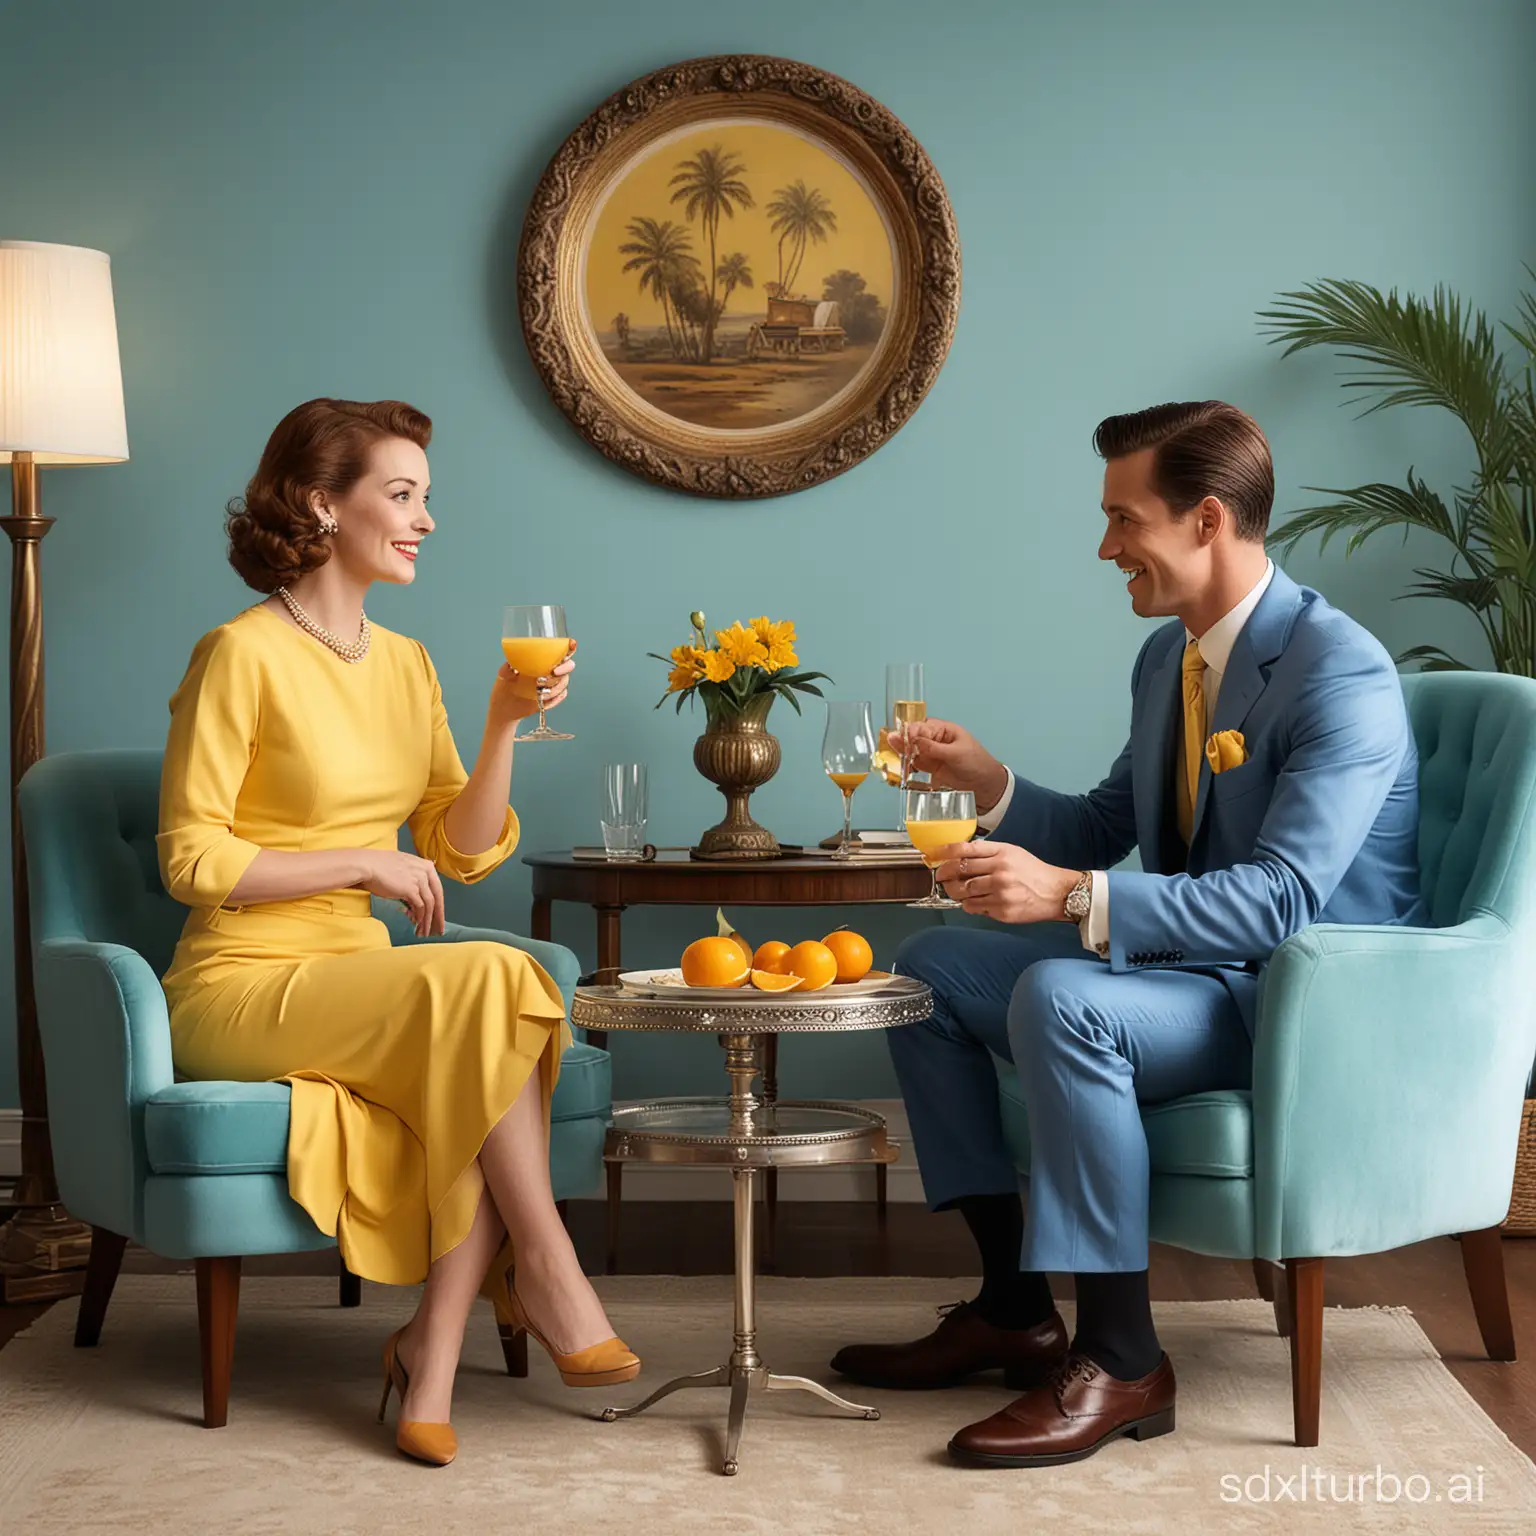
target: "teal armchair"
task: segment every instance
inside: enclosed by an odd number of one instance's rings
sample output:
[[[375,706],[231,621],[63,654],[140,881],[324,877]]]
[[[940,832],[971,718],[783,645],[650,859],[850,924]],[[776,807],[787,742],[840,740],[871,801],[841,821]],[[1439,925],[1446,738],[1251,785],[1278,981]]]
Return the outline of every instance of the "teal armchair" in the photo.
[[[1200,1253],[1252,1259],[1261,1293],[1275,1303],[1277,1324],[1290,1339],[1295,1437],[1301,1447],[1319,1443],[1324,1262],[1327,1257],[1381,1252],[1438,1236],[1457,1235],[1479,1327],[1491,1359],[1515,1359],[1499,1226],[1509,1207],[1523,1100],[1536,1042],[1536,682],[1495,673],[1431,673],[1402,679],[1420,757],[1420,868],[1432,928],[1312,925],[1279,946],[1262,976],[1251,1092],[1206,1093],[1142,1108],[1151,1162],[1150,1227],[1153,1240]],[[1001,1103],[1015,1159],[1028,1177],[1028,1129],[1016,1075],[999,1065]]]
[[[289,1089],[284,1083],[176,1082],[162,976],[169,964],[186,912],[164,891],[155,854],[161,753],[150,750],[107,750],[47,756],[29,770],[18,787],[29,882],[38,1019],[45,1064],[53,1157],[63,1204],[95,1231],[76,1333],[76,1345],[96,1345],[127,1239],[166,1257],[195,1260],[203,1361],[204,1423],[218,1428],[226,1418],[241,1255],[310,1251],[335,1246],[288,1194],[286,1177]],[[557,1200],[588,1193],[601,1183],[603,1141],[612,1106],[608,1052],[577,1042],[566,1051],[552,1107],[551,1174]],[[544,965],[569,1003],[579,973],[575,955],[558,945],[450,923],[443,937],[418,940],[400,908],[379,902],[375,909],[397,943],[491,940],[514,944]],[[503,1337],[510,1372],[526,1370],[524,1344]],[[355,1305],[360,1287],[343,1271],[342,1303]]]

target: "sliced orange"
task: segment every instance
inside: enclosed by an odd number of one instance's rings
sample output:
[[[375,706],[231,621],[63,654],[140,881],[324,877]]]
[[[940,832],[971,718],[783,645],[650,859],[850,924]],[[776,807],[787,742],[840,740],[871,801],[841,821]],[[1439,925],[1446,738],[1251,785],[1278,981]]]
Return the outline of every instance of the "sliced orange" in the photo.
[[[774,993],[786,992],[800,988],[803,984],[801,977],[792,975],[769,972],[754,968],[751,972],[751,985],[758,990]]]
[[[794,946],[787,958],[787,973],[801,978],[804,984],[803,990],[808,992],[819,990],[831,984],[837,978],[838,962],[832,951],[823,943],[808,940]]]
[[[873,963],[873,954],[871,946],[863,936],[851,930],[839,929],[825,936],[822,942],[833,954],[837,964],[836,981],[840,983],[850,983],[859,981],[869,972]]]
[[[746,982],[750,971],[750,964],[743,960],[741,948],[729,937],[712,936],[700,939],[689,945],[682,955],[681,966],[685,984],[695,987],[740,987]]]
[[[787,966],[788,958],[791,952],[791,946],[784,942],[775,940],[766,942],[758,948],[752,960],[752,964],[755,970],[780,975],[788,975]]]

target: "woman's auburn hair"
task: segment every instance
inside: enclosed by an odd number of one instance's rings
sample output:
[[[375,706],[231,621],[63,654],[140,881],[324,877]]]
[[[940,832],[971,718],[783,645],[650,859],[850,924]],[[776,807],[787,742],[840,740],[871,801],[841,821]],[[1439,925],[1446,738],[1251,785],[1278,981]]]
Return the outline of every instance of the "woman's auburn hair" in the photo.
[[[319,397],[303,403],[284,416],[270,436],[242,498],[231,499],[226,508],[229,562],[247,585],[267,595],[326,564],[332,549],[308,500],[316,489],[340,499],[365,475],[373,445],[388,438],[405,438],[425,450],[431,440],[432,424],[425,414],[400,400],[361,402]]]

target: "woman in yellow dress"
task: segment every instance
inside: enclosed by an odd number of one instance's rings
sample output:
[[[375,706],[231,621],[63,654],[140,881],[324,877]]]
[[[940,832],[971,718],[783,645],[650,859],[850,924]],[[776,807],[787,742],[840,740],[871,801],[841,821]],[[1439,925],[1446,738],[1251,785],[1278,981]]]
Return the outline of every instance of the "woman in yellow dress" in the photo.
[[[606,1385],[635,1376],[640,1362],[614,1335],[556,1212],[548,1172],[548,1108],[567,1034],[562,997],[549,975],[526,953],[496,941],[394,946],[369,897],[400,900],[423,937],[444,932],[443,877],[472,884],[512,854],[520,827],[508,800],[517,722],[535,711],[538,681],[500,667],[473,772],[466,774],[451,735],[434,666],[419,642],[369,623],[362,604],[372,581],[408,584],[433,522],[428,510],[430,419],[403,403],[317,399],[296,408],[275,428],[243,500],[229,507],[230,562],[251,588],[271,595],[200,638],[174,697],[161,789],[157,853],[167,890],[191,909],[164,981],[176,1067],[193,1078],[288,1081],[293,1089],[287,1163],[290,1192],[361,1276],[390,1284],[426,1283],[415,1317],[385,1345],[385,1392],[400,1390],[399,1449],[424,1461],[445,1465],[457,1450],[448,1413],[465,1323],[477,1291],[490,1293],[503,1319],[544,1343],[570,1385]],[[564,699],[575,662],[567,658],[549,681],[549,707]],[[400,823],[408,823],[417,854],[397,849]]]

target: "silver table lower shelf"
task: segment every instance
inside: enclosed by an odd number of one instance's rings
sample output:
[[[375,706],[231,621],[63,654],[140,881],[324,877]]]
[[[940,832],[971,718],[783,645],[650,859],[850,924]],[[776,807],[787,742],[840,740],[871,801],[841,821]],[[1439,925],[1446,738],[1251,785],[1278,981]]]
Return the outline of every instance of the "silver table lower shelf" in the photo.
[[[722,1473],[735,1476],[748,1399],[755,1392],[790,1390],[808,1393],[864,1419],[879,1419],[879,1410],[847,1401],[809,1378],[773,1373],[757,1350],[753,1208],[757,1173],[764,1169],[865,1162],[887,1150],[884,1118],[851,1105],[817,1101],[764,1101],[753,1090],[762,1072],[766,1035],[893,1027],[926,1018],[932,1005],[926,985],[896,976],[888,990],[821,1001],[755,996],[695,1002],[686,995],[651,1001],[615,987],[578,988],[572,1015],[575,1024],[601,1029],[668,1029],[718,1034],[732,1088],[729,1098],[662,1100],[615,1111],[605,1155],[623,1160],[730,1167],[734,1182],[735,1296],[733,1347],[727,1362],[715,1368],[669,1381],[634,1406],[604,1408],[599,1418],[610,1422],[634,1416],[681,1389],[728,1387],[730,1397]]]

